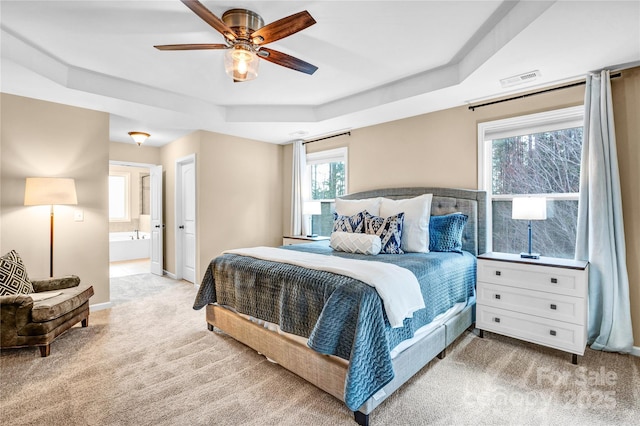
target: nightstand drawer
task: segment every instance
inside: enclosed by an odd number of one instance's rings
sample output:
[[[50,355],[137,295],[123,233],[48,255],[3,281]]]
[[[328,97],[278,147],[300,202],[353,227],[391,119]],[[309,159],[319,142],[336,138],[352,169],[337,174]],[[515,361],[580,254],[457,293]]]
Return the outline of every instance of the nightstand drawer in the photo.
[[[492,307],[478,305],[476,312],[476,324],[479,329],[490,331],[516,338],[581,355],[583,355],[586,342],[586,330],[585,326],[551,320],[521,313],[509,311]]]
[[[480,281],[502,285],[566,295],[584,298],[587,290],[586,275],[583,270],[523,264],[486,260],[478,260],[478,281]]]
[[[583,298],[530,290],[521,288],[478,282],[478,288],[477,303],[483,305],[534,315],[545,318],[573,323],[579,325],[584,325],[586,321],[586,305]]]

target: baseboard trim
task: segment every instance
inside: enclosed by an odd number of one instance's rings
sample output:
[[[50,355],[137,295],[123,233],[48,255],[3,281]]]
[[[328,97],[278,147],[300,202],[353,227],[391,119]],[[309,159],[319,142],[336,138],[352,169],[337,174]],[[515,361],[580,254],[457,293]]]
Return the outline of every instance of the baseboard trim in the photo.
[[[177,279],[177,275],[173,273],[171,273],[165,270],[163,270],[163,274],[172,279]]]
[[[636,346],[633,346],[631,351],[630,354],[636,356],[636,357],[640,357],[640,347]]]
[[[90,306],[90,310],[93,311],[97,311],[111,308],[114,305],[110,302],[104,302],[106,303],[102,303],[91,305]]]

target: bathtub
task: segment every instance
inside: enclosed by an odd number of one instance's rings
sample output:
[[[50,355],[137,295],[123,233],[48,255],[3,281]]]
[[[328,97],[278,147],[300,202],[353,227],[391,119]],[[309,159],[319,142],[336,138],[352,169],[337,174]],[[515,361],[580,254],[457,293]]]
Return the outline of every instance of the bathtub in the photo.
[[[145,232],[115,232],[111,232],[109,235],[109,257],[111,262],[118,261],[146,258],[150,258],[150,234]]]

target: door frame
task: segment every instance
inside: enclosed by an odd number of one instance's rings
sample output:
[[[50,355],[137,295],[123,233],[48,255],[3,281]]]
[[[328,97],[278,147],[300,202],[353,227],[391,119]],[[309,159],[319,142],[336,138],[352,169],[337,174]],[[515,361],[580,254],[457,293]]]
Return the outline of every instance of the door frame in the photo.
[[[193,164],[194,170],[194,209],[195,222],[194,227],[194,257],[195,272],[197,275],[198,269],[197,241],[198,237],[197,228],[198,221],[197,172],[196,154],[193,153],[175,160],[175,180],[174,184],[175,190],[174,212],[175,218],[175,243],[176,279],[183,279],[183,274],[184,258],[183,260],[184,251],[182,234],[178,230],[178,225],[182,220],[182,167],[187,164]],[[198,287],[196,275],[194,282],[194,286]]]
[[[133,162],[129,161],[113,160],[109,160],[109,165],[122,166],[145,168],[151,170],[151,168],[161,166],[161,164],[145,163]],[[162,205],[164,209],[164,199],[163,194],[161,188],[161,193],[159,194],[162,200]],[[160,249],[163,253],[164,237],[161,242]],[[163,274],[167,272],[163,270]]]

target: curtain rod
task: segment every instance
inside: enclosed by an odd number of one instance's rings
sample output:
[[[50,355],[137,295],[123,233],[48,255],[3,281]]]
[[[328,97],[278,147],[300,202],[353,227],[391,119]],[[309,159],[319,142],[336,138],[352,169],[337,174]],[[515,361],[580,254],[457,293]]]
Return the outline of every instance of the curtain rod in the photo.
[[[346,135],[350,136],[352,132],[348,131],[346,132],[345,132],[328,136],[312,140],[306,141],[303,142],[303,145],[310,143],[316,142],[332,138],[340,136]]]
[[[514,100],[526,98],[527,97],[559,90],[578,86],[586,84],[586,80],[581,81],[539,91],[516,96],[508,98],[485,103],[477,105],[472,105],[467,108],[473,112],[477,108]],[[621,73],[611,74],[610,78],[616,78],[621,76]]]

